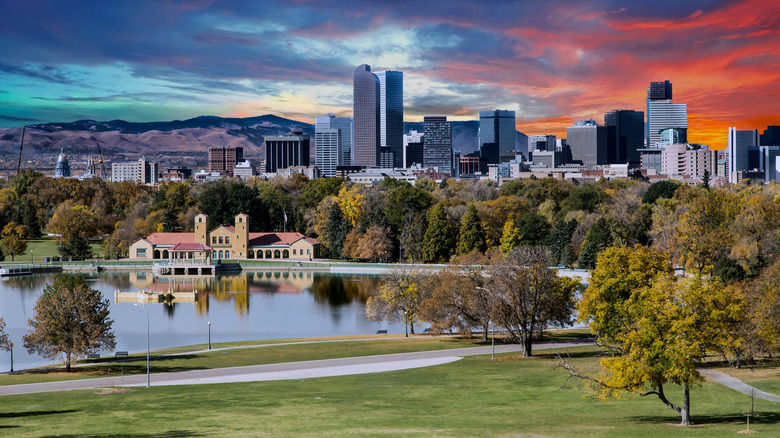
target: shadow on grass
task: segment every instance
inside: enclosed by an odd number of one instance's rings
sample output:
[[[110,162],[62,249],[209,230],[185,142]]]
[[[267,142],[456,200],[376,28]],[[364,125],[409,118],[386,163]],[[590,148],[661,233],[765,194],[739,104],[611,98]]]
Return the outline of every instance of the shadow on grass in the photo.
[[[567,351],[560,352],[561,356],[567,359],[570,358],[583,358],[604,357],[605,352],[600,350],[586,351],[574,351],[565,350]],[[533,352],[534,357],[553,359],[557,359],[558,353],[552,351],[546,350],[541,351],[543,352]]]
[[[105,360],[99,359],[88,362],[89,365],[73,367],[71,374],[76,375],[81,374],[99,377],[103,376],[130,375],[142,374],[146,373],[146,356],[141,357],[132,357],[128,359],[123,359],[115,361],[108,359]],[[155,365],[155,362],[170,360],[187,359],[193,359],[199,357],[196,355],[184,355],[175,357],[165,356],[150,357],[151,372],[157,373],[168,372],[177,372],[207,369],[210,367],[202,366],[167,366]],[[51,368],[35,370],[24,370],[14,374],[43,375],[66,373],[64,367],[60,368]]]
[[[187,430],[171,430],[164,432],[157,432],[149,434],[145,433],[122,433],[112,432],[104,434],[83,434],[73,435],[69,434],[65,435],[46,435],[43,437],[52,438],[105,438],[109,437],[124,438],[145,438],[149,437],[172,438],[178,438],[191,437],[206,436],[200,433]]]
[[[723,424],[746,424],[746,418],[744,414],[735,414],[731,415],[692,415],[691,420],[694,425]],[[680,420],[680,416],[667,415],[669,416],[637,416],[631,417],[632,420],[643,423],[656,423],[660,424],[673,423],[678,423]],[[776,413],[766,412],[764,413],[758,413],[750,418],[751,425],[770,424],[776,424],[780,419],[780,414]]]
[[[773,358],[756,358],[748,360],[743,360],[740,364],[740,368],[755,370],[780,368],[780,358]],[[734,364],[724,360],[711,360],[702,365],[703,368],[714,368],[721,367],[734,368]]]
[[[0,412],[0,418],[16,418],[47,415],[62,414],[77,412],[80,410],[48,410],[46,411],[36,411],[14,412]]]

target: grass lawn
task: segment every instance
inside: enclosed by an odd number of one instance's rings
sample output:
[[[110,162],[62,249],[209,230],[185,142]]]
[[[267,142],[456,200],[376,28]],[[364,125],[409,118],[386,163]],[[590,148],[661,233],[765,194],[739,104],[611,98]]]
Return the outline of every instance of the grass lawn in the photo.
[[[33,261],[37,263],[43,262],[45,257],[53,258],[59,255],[58,249],[59,245],[58,237],[45,236],[39,239],[32,239],[28,240],[27,251],[23,254],[15,256],[13,262],[18,263],[29,263]],[[90,244],[95,258],[99,258],[102,253],[102,244]],[[11,256],[6,256],[5,262],[11,262]]]
[[[747,397],[720,385],[708,383],[692,392],[692,416],[696,426],[680,429],[678,415],[653,397],[630,397],[626,400],[605,402],[583,397],[588,392],[572,384],[561,390],[567,373],[553,368],[554,357],[541,354],[535,358],[523,359],[516,355],[468,357],[450,364],[417,369],[373,374],[288,381],[123,389],[80,391],[1,397],[0,402],[0,435],[19,437],[45,436],[56,437],[308,436],[469,437],[481,436],[630,437],[664,437],[673,436],[708,437],[731,436],[743,428]],[[751,426],[763,436],[780,436],[778,404],[756,400],[756,409],[761,415],[752,419]],[[588,348],[578,348],[572,361],[582,369],[596,372],[597,360]],[[680,392],[670,387],[667,392],[672,401],[679,401]]]

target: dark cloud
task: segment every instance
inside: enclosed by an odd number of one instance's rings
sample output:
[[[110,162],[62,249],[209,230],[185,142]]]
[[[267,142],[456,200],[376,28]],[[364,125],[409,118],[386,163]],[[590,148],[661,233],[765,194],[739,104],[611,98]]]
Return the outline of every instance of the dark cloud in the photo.
[[[0,120],[2,120],[12,122],[40,122],[43,120],[33,118],[19,117],[7,115],[4,115],[0,114]]]
[[[57,67],[49,65],[13,65],[0,62],[0,72],[12,75],[24,76],[29,78],[40,79],[49,82],[64,84],[75,84],[76,82],[72,80],[63,72]]]

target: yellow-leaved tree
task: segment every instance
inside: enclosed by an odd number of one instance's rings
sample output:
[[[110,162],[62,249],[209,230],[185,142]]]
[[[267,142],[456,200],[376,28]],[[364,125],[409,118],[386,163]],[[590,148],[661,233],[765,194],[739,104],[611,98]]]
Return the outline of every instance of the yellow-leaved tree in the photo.
[[[378,321],[396,321],[400,320],[409,325],[411,334],[414,334],[414,322],[419,319],[420,306],[424,297],[421,291],[420,284],[423,277],[420,270],[404,267],[392,270],[383,277],[381,287],[369,297],[366,306],[366,313],[369,320]]]
[[[598,396],[603,399],[630,392],[658,396],[661,401],[681,415],[681,425],[690,425],[690,390],[700,384],[703,378],[697,369],[708,355],[725,351],[739,342],[732,328],[743,317],[744,301],[741,292],[723,285],[721,281],[674,276],[666,254],[637,245],[632,248],[609,248],[600,254],[589,286],[584,293],[579,308],[579,321],[588,322],[608,356],[600,361],[604,371],[598,378],[580,375],[564,361],[563,366],[576,376],[589,380]],[[664,388],[668,384],[681,385],[683,394],[681,404],[672,403],[666,396]]]

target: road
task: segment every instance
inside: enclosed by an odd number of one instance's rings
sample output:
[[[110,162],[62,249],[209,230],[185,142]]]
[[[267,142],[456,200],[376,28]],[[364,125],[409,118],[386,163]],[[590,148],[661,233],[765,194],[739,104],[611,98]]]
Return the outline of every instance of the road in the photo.
[[[151,374],[151,386],[158,386],[284,380],[371,373],[415,368],[452,362],[466,356],[491,354],[491,346],[454,349],[355,357],[224,368],[155,374]],[[146,386],[147,375],[128,376],[100,378],[0,386],[0,396],[58,391],[127,386]],[[574,342],[540,343],[534,345],[534,351],[555,348],[563,348],[586,345],[591,342]],[[495,345],[495,353],[520,352],[521,346],[516,344],[506,345]]]

